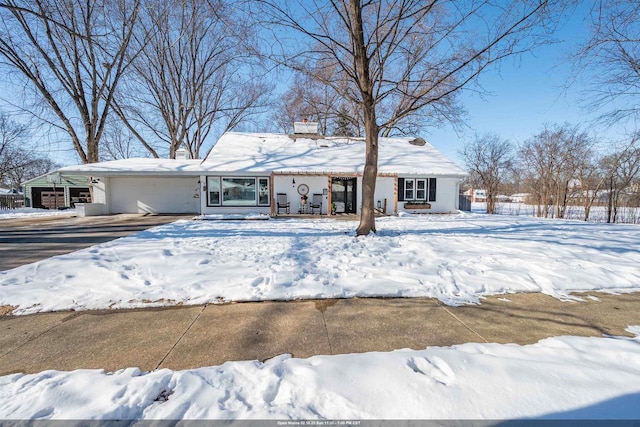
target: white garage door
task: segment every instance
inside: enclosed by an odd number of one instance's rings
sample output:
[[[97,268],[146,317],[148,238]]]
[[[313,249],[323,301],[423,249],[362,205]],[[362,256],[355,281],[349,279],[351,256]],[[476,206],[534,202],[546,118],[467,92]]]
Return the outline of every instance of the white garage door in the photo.
[[[195,192],[199,192],[198,177],[112,177],[110,181],[111,213],[199,213],[199,199],[194,197]]]

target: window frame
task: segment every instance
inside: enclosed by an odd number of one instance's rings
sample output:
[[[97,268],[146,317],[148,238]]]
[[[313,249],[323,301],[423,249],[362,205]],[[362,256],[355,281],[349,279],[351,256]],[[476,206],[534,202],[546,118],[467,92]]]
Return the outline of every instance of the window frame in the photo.
[[[405,179],[404,182],[404,199],[407,200],[415,200],[415,179]],[[408,197],[409,191],[412,197]],[[410,186],[407,184],[411,184],[411,188],[407,188]]]
[[[398,201],[423,201],[434,202],[436,201],[437,185],[437,178],[399,178],[398,180],[402,182],[402,199],[398,198]],[[422,197],[417,196],[419,192],[424,192]],[[424,188],[419,188],[421,183]],[[411,197],[407,196],[411,193]]]
[[[206,182],[207,184],[206,195],[207,199],[207,206],[213,207],[221,206],[222,196],[221,186],[221,182],[220,176],[207,176]],[[218,203],[211,203],[211,187],[210,182],[217,180],[218,199]]]
[[[238,176],[216,175],[214,176],[207,176],[206,179],[207,184],[206,197],[207,207],[242,207],[246,208],[257,207],[271,207],[271,180],[269,176]],[[233,201],[228,201],[225,205],[224,190],[223,186],[225,179],[230,180],[253,180],[254,184],[254,191],[255,195],[253,200],[253,204],[247,204],[233,203]],[[211,201],[210,182],[217,180],[219,196],[217,204],[212,204]],[[267,199],[266,203],[260,203],[260,185],[266,183],[266,193]]]
[[[426,201],[428,197],[428,185],[427,183],[428,179],[421,178],[417,178],[416,180],[415,178],[415,198],[412,200],[417,200]],[[422,191],[422,196],[418,196],[420,191]],[[422,188],[420,188],[420,184],[422,184]]]
[[[269,177],[256,177],[257,185],[256,197],[257,199],[257,206],[262,207],[267,207],[271,205],[270,200],[271,202],[271,186],[270,181],[271,181]],[[265,189],[267,200],[266,204],[260,202],[260,197],[262,192],[261,181],[266,181],[266,189]]]

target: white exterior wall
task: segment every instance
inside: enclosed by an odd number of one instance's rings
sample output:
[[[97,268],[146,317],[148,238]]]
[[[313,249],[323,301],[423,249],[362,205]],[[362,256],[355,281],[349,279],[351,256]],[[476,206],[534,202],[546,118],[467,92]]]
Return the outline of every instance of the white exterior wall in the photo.
[[[90,181],[89,185],[91,186],[92,196],[92,202],[104,204],[108,206],[107,188],[109,182],[109,178],[99,177],[94,179],[95,183]]]
[[[383,210],[384,208],[384,200],[387,199],[387,205],[385,213],[390,215],[394,214],[394,203],[395,199],[394,192],[396,177],[378,177],[376,184],[374,203],[377,209],[377,203],[379,200]],[[361,193],[361,184],[359,181],[359,189]],[[359,208],[361,205],[360,201]]]
[[[199,199],[193,197],[197,190],[200,195],[198,177],[133,177],[110,177],[108,185],[109,213],[199,213]]]
[[[458,209],[458,188],[459,178],[446,178],[438,177],[436,187],[436,201],[428,203],[432,204],[430,209],[422,209],[408,210],[404,209],[405,202],[403,201],[398,202],[398,212],[421,213],[455,213]],[[409,179],[416,178],[430,178],[426,176],[406,176]],[[403,179],[405,176],[398,176]],[[404,190],[399,188],[399,192]]]
[[[285,175],[275,175],[273,181],[274,184],[273,193],[274,200],[272,202],[275,206],[277,193],[286,193],[288,201],[290,202],[290,212],[295,215],[299,212],[301,205],[301,197],[298,191],[298,186],[305,183],[309,188],[308,198],[307,203],[312,203],[313,194],[323,194],[322,208],[321,213],[327,215],[328,196],[324,194],[324,190],[328,190],[328,176]],[[291,182],[295,179],[295,185]]]

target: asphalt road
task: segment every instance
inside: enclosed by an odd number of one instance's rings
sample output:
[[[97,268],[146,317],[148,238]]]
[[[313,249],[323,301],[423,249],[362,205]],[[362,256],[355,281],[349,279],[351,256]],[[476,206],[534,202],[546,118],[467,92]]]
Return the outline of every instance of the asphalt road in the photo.
[[[68,253],[141,231],[151,227],[172,222],[176,220],[193,217],[193,215],[141,215],[124,214],[118,215],[87,217],[37,217],[0,220],[0,271],[6,270],[54,256]]]

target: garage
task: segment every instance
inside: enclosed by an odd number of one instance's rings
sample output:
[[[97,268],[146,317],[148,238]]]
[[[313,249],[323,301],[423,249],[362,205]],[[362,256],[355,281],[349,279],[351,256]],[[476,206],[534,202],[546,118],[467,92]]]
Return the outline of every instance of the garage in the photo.
[[[200,204],[199,195],[199,177],[164,177],[160,176],[150,177],[128,177],[109,177],[109,189],[111,204],[110,213],[198,213]]]
[[[64,188],[42,187],[33,187],[31,190],[32,207],[48,209],[58,209],[66,207]]]
[[[88,181],[86,176],[74,175],[47,174],[32,179],[24,183],[25,201],[25,206],[34,208],[57,209],[73,208],[76,203],[84,203],[91,202],[91,194]]]

